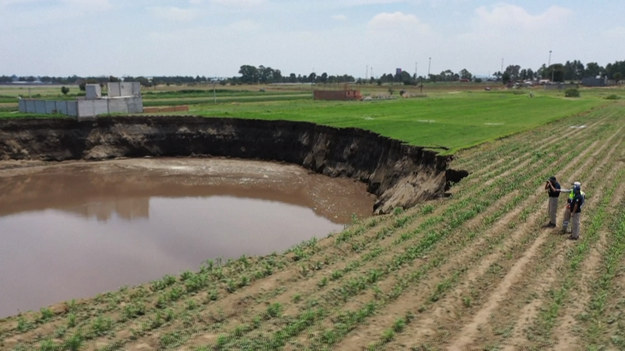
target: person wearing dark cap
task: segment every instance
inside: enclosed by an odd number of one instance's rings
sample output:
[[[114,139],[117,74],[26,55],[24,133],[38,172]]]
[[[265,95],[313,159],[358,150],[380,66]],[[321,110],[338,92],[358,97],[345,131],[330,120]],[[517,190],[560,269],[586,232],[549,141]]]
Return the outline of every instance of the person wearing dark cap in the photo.
[[[570,205],[571,218],[572,226],[572,232],[568,239],[574,240],[579,240],[580,224],[580,220],[581,210],[585,200],[583,195],[581,193],[581,186],[575,185],[573,189],[574,196],[572,201]]]
[[[555,176],[551,176],[547,181],[545,185],[545,189],[549,196],[548,209],[550,220],[550,222],[545,226],[550,227],[556,227],[556,219],[558,200],[560,193],[561,186],[557,181]]]

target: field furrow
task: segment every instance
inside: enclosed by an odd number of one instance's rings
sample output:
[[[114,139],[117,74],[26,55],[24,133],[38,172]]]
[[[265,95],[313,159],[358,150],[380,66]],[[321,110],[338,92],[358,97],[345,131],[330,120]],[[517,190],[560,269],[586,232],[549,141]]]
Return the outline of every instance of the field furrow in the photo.
[[[542,250],[528,270],[528,277],[522,279],[523,284],[515,289],[515,296],[508,297],[507,302],[510,307],[509,309],[501,309],[492,318],[503,323],[505,327],[497,327],[500,331],[515,327],[512,331],[515,341],[504,341],[505,336],[501,337],[503,343],[516,348],[519,338],[524,339],[522,344],[528,340],[541,338],[549,340],[558,339],[562,334],[550,332],[552,326],[557,326],[561,322],[553,320],[558,311],[557,305],[550,305],[549,298],[556,286],[561,286],[566,283],[562,278],[566,276],[561,274],[566,270],[570,255],[571,242],[563,241],[564,236],[555,235],[548,239]],[[517,318],[514,313],[530,301],[534,307],[541,307],[541,318],[551,321],[546,324],[541,322],[539,327],[527,325],[531,315],[521,315]],[[591,182],[597,177],[597,172],[593,172],[587,179]],[[537,310],[529,310],[528,313],[533,314]],[[600,178],[606,176],[605,173],[598,176]],[[590,266],[590,261],[582,266]],[[594,206],[590,201],[588,206]],[[567,291],[574,292],[574,288]],[[612,172],[611,177],[616,176]],[[550,311],[549,315],[544,311]],[[519,325],[514,324],[520,321]],[[540,296],[543,296],[543,301]]]
[[[395,304],[403,306],[405,311],[419,311],[419,314],[416,319],[415,327],[411,326],[409,330],[406,334],[411,336],[408,338],[418,337],[419,332],[428,333],[432,326],[424,327],[424,323],[420,323],[417,321],[423,318],[423,307],[428,305],[429,301],[418,298],[414,296],[410,296],[410,297],[402,299],[402,301]],[[452,259],[450,264],[448,265],[458,267],[465,267],[466,263],[458,260]],[[461,254],[471,258],[476,257],[471,249],[464,248]],[[443,252],[449,257],[457,257],[458,253],[446,248]],[[432,278],[427,281],[432,283],[428,289],[432,287],[436,282],[436,278]],[[504,218],[498,223],[510,223],[510,218]],[[364,329],[372,329],[379,323],[372,323]],[[440,312],[437,318],[426,318],[427,320],[432,321],[438,320],[440,323]],[[492,207],[503,207],[497,201]],[[468,224],[462,227],[470,231],[471,226]],[[474,251],[484,252],[484,247],[483,246]],[[477,270],[473,266],[469,271],[473,274]],[[528,199],[529,203],[535,202],[536,198]],[[346,345],[351,345],[356,341],[347,341]],[[589,152],[593,148],[588,148],[581,153]],[[520,204],[517,208],[523,208],[524,204]],[[393,307],[391,306],[386,308],[387,311]],[[401,315],[396,315],[396,317],[401,319]],[[457,272],[454,274],[460,274],[463,272]],[[362,338],[355,337],[355,339],[364,339]],[[448,306],[444,308],[449,311]],[[390,319],[387,315],[385,319]],[[391,323],[386,323],[390,327]],[[495,232],[499,232],[499,230],[494,230]],[[484,235],[483,237],[488,237],[488,235]],[[443,282],[444,285],[449,283]],[[449,271],[445,274],[449,275]],[[339,346],[344,347],[345,345],[341,345]],[[475,222],[472,220],[468,222]],[[406,300],[410,301],[412,302],[406,302]],[[499,238],[494,240],[500,240]]]
[[[397,209],[390,214],[355,220],[340,233],[301,243],[284,253],[207,262],[197,271],[167,277],[139,286],[99,295],[93,299],[64,303],[0,321],[0,348],[11,350],[41,349],[53,345],[70,349],[78,343],[80,350],[348,350],[601,349],[625,348],[625,277],[625,178],[625,121],[622,103],[616,102],[458,153],[451,168],[468,170],[471,174],[450,189],[450,197],[429,201],[409,209]],[[566,240],[558,228],[547,228],[547,198],[543,189],[545,179],[555,174],[565,189],[579,179],[587,196],[579,241]],[[567,194],[561,194],[558,215],[560,225]]]
[[[468,275],[470,282],[476,276],[484,273],[487,268],[490,270],[502,270],[506,265],[501,262],[493,262],[494,259],[503,255],[511,256],[516,250],[510,250],[511,243],[518,246],[520,242],[526,242],[530,239],[537,227],[539,230],[543,215],[533,215],[534,220],[541,218],[538,222],[534,223],[527,221],[520,225],[512,226],[514,230],[504,229],[510,232],[505,234],[510,240],[506,240],[501,246],[498,253],[489,255],[486,259],[482,260],[478,266],[473,266]],[[459,305],[466,305],[462,308],[466,309],[475,302],[473,300],[480,295],[473,292],[485,289],[474,286],[470,288],[466,288],[464,297],[461,292],[457,291],[449,295],[454,296],[454,302]],[[514,219],[512,217],[508,218],[503,218],[502,222],[507,224],[514,223]],[[492,231],[496,232],[501,230],[494,227],[486,232]],[[445,311],[450,311],[449,306],[443,304]],[[519,239],[520,233],[524,233],[525,237]],[[455,314],[452,318],[457,319],[459,315]],[[471,290],[471,294],[466,293],[466,290]],[[524,227],[530,227],[529,231]],[[521,204],[522,207],[528,204]],[[530,238],[526,238],[529,234]],[[462,303],[458,302],[462,299]]]

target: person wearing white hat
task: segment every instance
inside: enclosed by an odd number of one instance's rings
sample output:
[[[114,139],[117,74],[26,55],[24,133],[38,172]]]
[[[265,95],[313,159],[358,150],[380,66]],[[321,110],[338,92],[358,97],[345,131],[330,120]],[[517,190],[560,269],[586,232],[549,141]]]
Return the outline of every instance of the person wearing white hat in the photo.
[[[573,187],[573,189],[561,189],[561,192],[569,192],[569,195],[567,199],[567,206],[564,213],[562,233],[565,234],[567,233],[567,228],[571,218],[571,204],[575,196],[574,189],[575,187],[579,187],[581,196],[585,199],[585,194],[581,189],[581,184],[579,181],[575,181],[577,182],[572,183]]]
[[[585,200],[583,195],[581,193],[581,188],[579,185],[575,185],[573,189],[574,196],[572,202],[571,200],[570,208],[572,223],[572,232],[568,239],[574,240],[579,240],[581,210]]]

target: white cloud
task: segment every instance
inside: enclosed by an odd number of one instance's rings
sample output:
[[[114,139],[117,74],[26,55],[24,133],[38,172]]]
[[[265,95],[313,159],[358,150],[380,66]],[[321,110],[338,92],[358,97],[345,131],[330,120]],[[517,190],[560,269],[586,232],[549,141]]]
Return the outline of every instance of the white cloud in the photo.
[[[599,6],[586,2],[553,2],[506,0],[483,2],[471,0],[315,0],[311,1],[259,0],[0,0],[0,32],[12,35],[0,35],[0,47],[10,48],[2,57],[3,74],[17,73],[58,75],[79,73],[96,74],[109,71],[113,75],[168,74],[200,74],[235,75],[241,64],[265,65],[290,73],[308,73],[312,71],[363,76],[367,67],[373,67],[376,75],[393,72],[397,66],[409,71],[418,68],[419,74],[427,73],[431,57],[431,73],[448,69],[455,71],[465,68],[475,74],[488,74],[500,69],[501,61],[505,58],[504,65],[515,64],[534,69],[547,62],[549,51],[553,51],[552,62],[579,59],[585,62],[598,62],[603,65],[623,58],[617,45],[625,35],[625,27],[617,17],[606,14],[623,12],[625,2],[613,0]],[[67,37],[70,32],[73,40],[59,50],[58,39]],[[155,44],[159,49],[159,55],[152,55]],[[98,38],[100,45],[93,45],[93,38]],[[40,52],[56,52],[42,57]],[[70,60],[86,55],[86,59]]]
[[[553,50],[552,62],[559,62],[564,56],[563,51],[569,51],[569,55],[575,55],[572,51],[563,47],[573,47],[577,44],[571,43],[579,34],[576,26],[571,26],[574,13],[569,9],[557,6],[547,7],[540,11],[533,13],[520,6],[504,3],[499,3],[492,6],[481,6],[474,10],[472,19],[465,32],[457,32],[449,38],[448,46],[453,48],[456,53],[461,53],[462,61],[469,69],[473,68],[473,73],[480,74],[491,73],[500,70],[502,59],[504,68],[509,65],[520,65],[525,68],[537,69],[540,65],[548,61],[549,51]],[[565,57],[572,60],[577,57]],[[452,51],[445,54],[452,55]]]
[[[568,9],[557,6],[551,6],[544,12],[534,15],[527,12],[524,8],[514,5],[502,3],[495,5],[490,9],[484,6],[480,7],[475,11],[477,16],[476,21],[478,26],[484,28],[490,28],[490,30],[495,30],[499,28],[505,28],[517,30],[537,30],[547,28],[563,23],[573,12]]]
[[[265,3],[265,0],[211,0],[212,3],[220,5],[224,5],[227,6],[240,8],[241,7],[253,7],[261,5]]]
[[[151,14],[157,18],[172,21],[181,21],[185,22],[187,21],[191,21],[198,17],[199,13],[195,10],[188,9],[184,9],[177,7],[150,7],[148,9]]]
[[[339,0],[341,1],[336,1],[336,4],[343,6],[355,6],[376,5],[380,5],[398,3],[403,3],[407,1],[405,0]]]
[[[410,31],[427,32],[429,31],[429,26],[420,22],[416,16],[399,12],[395,12],[393,13],[381,13],[374,16],[368,24],[368,29],[372,31],[386,30],[387,31],[401,31],[406,30]]]
[[[621,26],[617,26],[619,27],[614,27],[604,31],[603,35],[608,38],[617,41],[615,40],[622,41],[624,37],[625,39],[625,27]]]
[[[12,5],[24,5],[34,3],[38,0],[0,0],[0,8],[4,7],[8,7]]]
[[[62,2],[65,6],[69,8],[73,8],[77,9],[81,11],[92,12],[109,11],[112,7],[112,6],[109,0],[63,0]]]
[[[234,22],[230,24],[227,28],[230,30],[240,32],[253,32],[259,29],[259,25],[253,21],[249,20],[242,20],[240,21]]]

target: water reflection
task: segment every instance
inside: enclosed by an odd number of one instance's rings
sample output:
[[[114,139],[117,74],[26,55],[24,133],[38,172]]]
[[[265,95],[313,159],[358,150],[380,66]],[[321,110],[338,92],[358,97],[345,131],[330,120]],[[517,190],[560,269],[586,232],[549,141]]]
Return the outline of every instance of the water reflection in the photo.
[[[0,317],[70,299],[90,296],[126,285],[137,284],[198,267],[203,261],[213,258],[232,258],[244,255],[260,255],[282,251],[299,242],[340,230],[353,213],[363,217],[371,212],[373,198],[364,192],[364,186],[350,181],[338,181],[310,174],[298,167],[261,163],[236,163],[226,160],[220,166],[216,160],[129,160],[87,164],[83,163],[61,164],[50,167],[34,167],[0,171],[0,311]]]

